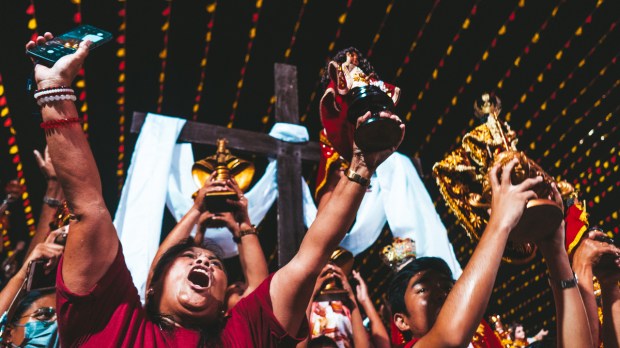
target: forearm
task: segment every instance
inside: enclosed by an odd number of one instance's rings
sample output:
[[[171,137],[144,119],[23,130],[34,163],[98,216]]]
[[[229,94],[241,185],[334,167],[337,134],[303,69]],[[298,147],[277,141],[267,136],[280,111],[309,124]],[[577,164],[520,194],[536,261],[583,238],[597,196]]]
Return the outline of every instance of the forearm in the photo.
[[[79,123],[71,123],[46,131],[46,138],[50,155],[53,161],[57,177],[77,219],[71,226],[71,232],[67,239],[63,265],[63,275],[65,283],[71,290],[78,293],[88,291],[105,273],[116,256],[118,249],[118,238],[110,216],[102,196],[100,178],[91,150]],[[47,104],[42,109],[43,121],[77,118],[77,111],[73,103],[65,100]]]
[[[603,307],[603,325],[602,329],[603,333],[603,341],[605,348],[615,348],[620,347],[620,289],[617,282],[613,283],[602,283],[601,287]]]
[[[155,256],[151,264],[147,280],[147,290],[150,285],[150,282],[153,275],[154,268],[161,257],[169,248],[181,242],[189,237],[192,230],[198,221],[201,213],[194,205],[182,218],[169,233],[159,247]]]
[[[465,269],[448,296],[436,322],[429,333],[429,346],[464,346],[469,342],[480,322],[486,309],[493,287],[503,253],[510,230],[491,219],[484,232],[481,239]]]
[[[360,302],[360,304],[364,310],[370,322],[371,338],[375,348],[391,348],[389,335],[384,325],[371,300],[367,298],[367,300]]]
[[[245,293],[246,295],[258,287],[268,276],[268,269],[264,254],[257,234],[250,234],[243,237],[238,245],[238,248],[240,261],[248,287]]]
[[[36,245],[44,241],[50,231],[50,227],[49,223],[53,220],[57,207],[51,206],[47,203],[43,202],[38,222],[36,228],[36,232],[30,243],[26,256],[27,257],[32,251]],[[64,195],[59,182],[53,178],[47,181],[47,189],[44,197],[46,197],[57,200],[62,202],[64,199]]]
[[[570,266],[566,252],[563,245],[549,245],[541,244],[539,246],[547,264],[549,272],[550,284],[552,289],[556,307],[557,338],[558,346],[565,347],[593,347],[595,339],[591,338],[591,331],[589,322],[579,288],[575,287],[564,289],[560,287],[559,280],[573,279],[573,272]]]
[[[597,343],[600,336],[599,332],[600,328],[598,313],[598,308],[594,294],[593,275],[592,266],[581,264],[574,259],[573,269],[579,281],[578,282],[579,291],[583,301],[587,315],[592,339],[595,344]]]
[[[322,268],[327,262],[332,252],[344,236],[352,223],[367,188],[346,178],[341,179],[325,208],[317,217],[304,238],[298,252],[292,260],[275,274],[270,289],[270,295],[273,301],[275,315],[285,328],[290,332],[296,332],[303,318],[302,313],[311,296],[314,283]],[[366,177],[370,177],[372,173],[366,169],[359,168],[357,172]]]
[[[366,330],[363,324],[363,320],[359,308],[355,305],[354,308],[351,308],[351,322],[353,335],[353,339],[354,347],[359,348],[369,348],[370,344]]]
[[[6,311],[7,311],[12,302],[14,298],[21,288],[27,275],[26,270],[22,268],[11,278],[4,288],[0,293],[0,315]]]

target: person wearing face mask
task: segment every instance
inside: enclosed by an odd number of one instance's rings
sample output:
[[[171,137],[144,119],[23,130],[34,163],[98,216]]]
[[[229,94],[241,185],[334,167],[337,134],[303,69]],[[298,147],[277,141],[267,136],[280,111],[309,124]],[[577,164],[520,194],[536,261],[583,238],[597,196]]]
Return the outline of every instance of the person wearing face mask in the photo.
[[[49,260],[45,265],[46,272],[54,272],[59,258],[62,254],[64,247],[53,242],[60,236],[66,233],[66,228],[61,228],[50,233],[45,241],[35,246],[21,268],[0,293],[0,313],[3,313],[0,322],[2,334],[0,340],[0,346],[17,347],[58,347],[57,325],[55,312],[56,302],[55,292],[51,290],[26,292],[24,288],[28,277],[29,268],[32,262],[39,260]],[[14,299],[18,299],[13,306],[17,306],[14,312],[11,308]],[[21,298],[24,293],[25,297]]]
[[[62,347],[156,347],[175,346],[182,347],[205,346],[230,347],[291,347],[308,335],[305,309],[310,300],[315,279],[353,222],[371,177],[379,165],[396,150],[397,146],[378,152],[364,152],[356,148],[347,175],[340,180],[326,205],[307,232],[297,253],[289,263],[269,277],[232,309],[229,316],[224,316],[224,299],[228,278],[216,249],[200,246],[190,239],[166,243],[166,249],[157,260],[147,292],[147,308],[143,308],[125,262],[117,234],[102,196],[102,188],[96,164],[82,129],[70,86],[88,54],[89,40],[81,43],[76,52],[61,58],[50,68],[36,64],[34,77],[38,88],[35,97],[40,105],[49,151],[60,183],[77,219],[72,225],[65,252],[60,261],[56,280],[60,339]],[[195,225],[205,210],[202,204],[195,205],[178,224]],[[26,45],[27,50],[53,39],[52,34],[46,33]],[[400,123],[401,141],[404,134],[404,125],[397,116],[383,111],[380,116]],[[240,243],[256,234],[244,227],[245,233],[239,233]],[[372,114],[367,113],[359,118],[359,123],[368,120]],[[204,195],[204,186],[199,195]]]

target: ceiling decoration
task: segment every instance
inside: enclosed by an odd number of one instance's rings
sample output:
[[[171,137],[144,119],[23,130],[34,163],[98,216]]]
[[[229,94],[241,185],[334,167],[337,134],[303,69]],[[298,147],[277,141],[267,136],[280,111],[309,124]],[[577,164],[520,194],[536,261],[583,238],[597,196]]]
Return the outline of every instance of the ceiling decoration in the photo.
[[[78,103],[100,169],[106,202],[114,212],[136,138],[127,132],[133,111],[151,111],[219,125],[266,132],[274,122],[273,63],[282,62],[297,65],[301,120],[316,141],[320,127],[317,96],[322,94],[320,79],[327,61],[339,50],[353,45],[366,54],[384,81],[398,84],[402,91],[397,113],[407,121],[407,135],[400,152],[421,159],[423,173],[430,173],[430,168],[461,141],[462,135],[476,124],[471,104],[484,91],[496,92],[504,104],[503,116],[518,134],[521,148],[554,177],[568,180],[578,187],[590,213],[590,222],[619,235],[620,172],[619,94],[620,6],[617,1],[601,0],[543,2],[530,0],[405,1],[401,0],[354,1],[350,0],[200,0],[196,1],[140,0],[107,2],[71,0],[56,1],[26,0],[3,3],[0,13],[0,30],[7,32],[0,61],[0,121],[3,125],[0,146],[0,185],[15,177],[28,186],[22,205],[12,207],[12,228],[2,241],[8,248],[33,233],[45,186],[31,152],[45,147],[36,107],[23,88],[32,68],[23,51],[24,42],[41,31],[62,32],[84,22],[112,32],[116,40],[92,53],[75,84]],[[526,321],[532,329],[551,326],[555,316],[543,261],[539,256],[526,266],[502,265],[487,313],[501,313],[506,321]],[[378,259],[376,250],[390,241],[387,230],[376,244],[357,258],[356,264],[367,278],[374,300],[379,301],[389,282],[388,271]],[[475,246],[444,206],[432,179],[423,178],[447,229],[459,261],[465,265]],[[260,238],[271,265],[277,264],[273,226],[265,222]],[[315,167],[306,164],[304,172],[310,184],[314,181]],[[259,172],[267,160],[255,158]]]

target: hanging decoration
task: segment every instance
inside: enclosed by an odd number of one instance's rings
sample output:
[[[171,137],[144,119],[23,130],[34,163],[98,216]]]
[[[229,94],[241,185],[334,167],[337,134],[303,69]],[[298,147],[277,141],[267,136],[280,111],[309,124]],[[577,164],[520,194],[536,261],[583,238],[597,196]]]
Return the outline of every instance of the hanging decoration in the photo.
[[[206,70],[211,41],[212,41],[212,34],[215,21],[215,13],[217,6],[217,0],[215,0],[206,6],[206,12],[210,17],[207,26],[207,31],[205,35],[205,47],[203,52],[203,56],[200,64],[201,70],[199,82],[197,86],[195,99],[194,100],[194,105],[192,109],[193,114],[191,120],[196,121],[198,117],[202,95],[206,78]]]
[[[468,30],[474,17],[476,16],[480,0],[478,0],[472,8],[459,29],[452,39],[452,40],[446,51],[434,69],[431,75],[427,80],[423,89],[418,93],[417,98],[413,103],[405,118],[408,122],[411,120],[413,112],[417,111],[418,102],[422,101],[426,92],[430,90],[431,86],[431,82],[437,80],[438,77],[441,70],[445,64],[445,60],[452,54],[453,50],[464,31]],[[494,47],[497,39],[493,39],[493,47]],[[519,6],[524,3],[524,0],[520,0]],[[479,67],[480,63],[476,64],[476,72]],[[427,137],[428,141],[430,141],[431,133]],[[484,52],[488,57],[488,49]],[[442,121],[442,116],[438,122],[438,123]],[[419,148],[418,153],[422,150]],[[417,44],[417,40],[413,42]],[[432,129],[436,130],[436,126]]]
[[[392,9],[395,2],[395,0],[391,0],[389,4],[387,5],[384,16],[380,24],[376,34],[373,37],[372,43],[371,43],[370,47],[365,55],[369,58],[372,56],[374,47],[380,38],[381,37],[381,33],[390,14]]]
[[[88,107],[86,91],[85,71],[83,66],[79,71],[75,79],[75,93],[77,97],[76,103],[76,107],[82,115],[83,123],[82,121],[82,126],[86,136],[88,136],[88,130],[89,126],[88,119],[89,119],[88,112]],[[82,24],[81,0],[70,0],[75,6],[75,12],[72,19],[75,27]]]
[[[23,166],[20,155],[16,137],[16,131],[14,127],[6,97],[4,85],[1,74],[0,77],[0,121],[5,129],[9,131],[7,143],[9,150],[9,155],[16,171],[17,180],[22,188],[23,192],[21,197],[24,214],[28,231],[30,237],[34,236],[36,230],[35,221],[30,200],[25,177],[23,170]]]
[[[334,37],[328,46],[328,53],[325,61],[329,61],[333,55],[335,47],[336,42],[340,37],[342,29],[346,23],[349,11],[350,11],[353,0],[347,0],[346,8],[343,12],[338,18],[338,26]],[[300,122],[305,122],[307,118],[308,113],[316,98],[318,89],[320,88],[321,78],[324,72],[324,68],[322,67],[319,72],[319,75],[316,83],[312,90],[309,101],[304,112],[300,118]]]
[[[117,179],[117,188],[119,196],[124,185],[125,173],[124,165],[125,153],[125,127],[126,123],[125,102],[125,90],[126,68],[126,48],[127,4],[126,0],[118,0],[119,5],[118,15],[120,23],[118,29],[116,56],[118,59],[118,70],[119,74],[117,79],[118,85],[116,91],[117,97],[116,101],[119,117],[118,121],[119,129],[118,147],[116,175]]]
[[[164,19],[164,23],[161,28],[161,30],[163,33],[163,47],[159,54],[159,57],[161,61],[161,69],[158,80],[159,84],[159,92],[157,100],[157,113],[161,113],[162,110],[163,100],[164,87],[166,75],[166,70],[168,47],[168,42],[170,25],[171,13],[172,0],[166,0],[166,6],[162,12],[162,15]]]
[[[300,27],[301,21],[305,12],[306,6],[309,0],[303,0],[301,7],[299,11],[292,35],[287,48],[284,54],[284,63],[288,63],[292,50],[297,38],[297,34]],[[273,110],[276,100],[275,94],[272,94],[270,99],[268,108],[265,114],[261,120],[262,124],[267,126],[272,115]],[[262,131],[266,131],[266,127]]]
[[[257,0],[255,4],[255,10],[252,16],[251,23],[251,27],[249,33],[249,41],[248,41],[246,53],[244,57],[244,64],[240,72],[240,77],[236,85],[237,89],[234,102],[233,102],[231,114],[229,117],[229,122],[227,126],[228,128],[232,128],[234,123],[238,106],[240,95],[243,87],[245,75],[251,57],[251,53],[256,33],[262,7],[262,0]]]
[[[31,34],[30,36],[30,40],[35,41],[35,43],[38,36],[38,28],[35,9],[34,0],[30,0],[28,6],[26,10],[26,14],[29,18],[28,21],[27,26]]]
[[[525,7],[525,0],[521,0],[508,16],[489,45],[484,51],[481,58],[474,66],[474,71],[469,74],[457,92],[452,98],[449,105],[447,105],[442,114],[437,118],[437,122],[426,136],[423,143],[419,146],[416,152],[416,157],[419,157],[420,154],[430,142],[432,137],[443,123],[444,118],[449,114],[451,109],[458,104],[459,97],[465,90],[465,86],[471,84],[475,73],[477,73],[482,65],[489,57],[490,53],[497,45],[498,38],[505,35],[509,25],[513,22],[517,16],[517,11]],[[413,103],[409,112],[412,113],[417,107],[417,101]],[[432,76],[433,80],[436,80],[439,72],[436,68]],[[418,96],[418,101],[422,100],[424,94],[422,90]],[[443,67],[443,60],[439,61],[439,65]],[[427,85],[430,89],[430,80],[428,80]],[[409,119],[409,114],[406,115]]]
[[[410,62],[411,58],[410,58],[424,34],[425,30],[430,22],[433,15],[435,11],[441,0],[435,0],[429,12],[426,16],[424,22],[421,27],[416,37],[409,47],[408,51],[403,61],[397,70],[395,76],[395,80],[396,82],[401,75]],[[455,44],[454,38],[447,52],[442,59],[449,55],[452,51],[451,47]],[[471,22],[471,17],[476,14],[474,10],[473,15],[470,10],[470,15],[468,18]],[[461,25],[459,32],[463,30]],[[474,6],[475,9],[479,1]],[[457,36],[460,37],[460,36],[457,32]]]

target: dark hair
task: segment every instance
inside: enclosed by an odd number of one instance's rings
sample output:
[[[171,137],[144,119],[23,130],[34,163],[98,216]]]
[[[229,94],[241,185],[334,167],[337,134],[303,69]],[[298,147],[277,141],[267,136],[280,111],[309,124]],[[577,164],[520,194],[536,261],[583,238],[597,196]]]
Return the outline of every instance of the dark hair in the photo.
[[[436,257],[421,257],[412,261],[400,270],[393,278],[388,289],[388,299],[390,303],[391,310],[393,314],[398,313],[408,314],[405,304],[404,298],[410,279],[419,272],[431,269],[445,275],[451,279],[452,279],[452,273],[448,265],[443,259]]]
[[[310,340],[307,347],[310,348],[338,348],[338,346],[336,342],[331,338],[327,336],[323,335]]]
[[[194,247],[205,249],[211,252],[221,261],[223,253],[222,248],[212,240],[206,238],[200,246],[193,238],[188,237],[164,252],[154,268],[150,284],[152,287],[159,282],[170,265],[180,254]],[[148,288],[145,307],[147,315],[151,321],[159,326],[162,330],[171,332],[175,326],[170,315],[159,313],[157,306],[157,301],[152,300],[148,294]],[[201,334],[201,346],[206,347],[212,346],[217,347],[219,343],[219,336],[225,324],[225,319],[215,325],[203,326],[196,328]]]
[[[35,290],[28,292],[26,296],[20,301],[14,314],[13,317],[14,322],[17,322],[23,315],[26,311],[35,301],[44,296],[50,294],[55,294],[56,290],[54,289],[49,289],[47,290]]]
[[[373,67],[370,63],[363,55],[360,51],[353,47],[349,47],[340,51],[334,56],[332,60],[340,64],[345,63],[347,58],[346,53],[356,53],[358,60],[358,67],[368,76],[374,75],[374,77],[378,80],[381,78],[376,74]],[[329,61],[324,70],[321,80],[321,82],[323,89],[326,88],[330,81],[330,77],[328,71],[329,65]]]
[[[515,338],[516,329],[519,327],[523,327],[524,332],[525,334],[525,328],[522,323],[514,322],[510,325],[510,336],[513,341],[517,338]]]

